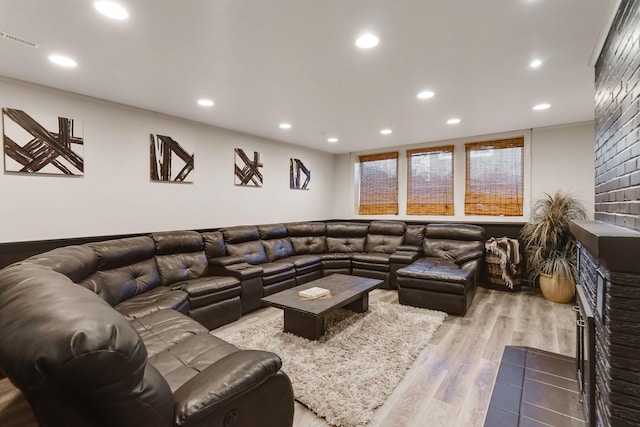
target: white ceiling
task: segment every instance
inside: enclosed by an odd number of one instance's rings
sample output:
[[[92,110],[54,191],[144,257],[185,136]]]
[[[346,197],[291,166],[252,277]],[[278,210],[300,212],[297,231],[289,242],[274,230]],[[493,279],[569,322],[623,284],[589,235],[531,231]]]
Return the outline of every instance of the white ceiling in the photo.
[[[42,44],[38,49],[0,38],[0,75],[334,153],[355,151],[591,120],[594,114],[594,71],[590,59],[616,0],[164,0],[117,0],[130,12],[127,21],[114,21],[96,13],[91,0],[0,0],[0,30]],[[380,37],[379,46],[365,51],[356,47],[353,41],[366,30]],[[46,60],[51,53],[64,53],[79,62],[76,68],[64,69]],[[418,100],[415,95],[425,88],[436,93],[430,100]],[[196,104],[197,98],[213,98],[215,106],[207,109]],[[553,105],[546,111],[532,111],[533,105],[544,102]],[[536,57],[545,62],[536,70],[527,65]],[[445,123],[452,116],[463,121],[454,127]],[[387,137],[378,133],[384,126],[394,130]],[[293,127],[284,131],[277,126],[285,120]],[[326,143],[328,135],[340,138],[337,144]]]

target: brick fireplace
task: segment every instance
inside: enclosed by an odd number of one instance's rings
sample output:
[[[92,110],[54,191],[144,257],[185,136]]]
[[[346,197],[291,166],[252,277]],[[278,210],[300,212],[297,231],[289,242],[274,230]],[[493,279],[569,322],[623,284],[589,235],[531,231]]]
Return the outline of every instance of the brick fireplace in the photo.
[[[575,222],[571,229],[578,241],[578,285],[583,307],[578,321],[585,326],[578,330],[584,336],[582,353],[578,353],[578,366],[585,388],[584,400],[588,408],[592,397],[593,424],[600,426],[640,426],[640,89],[640,0],[622,0],[608,34],[595,68],[595,221]],[[588,315],[592,313],[594,336],[588,337]]]
[[[595,326],[593,336],[588,336],[588,319],[583,317],[584,328],[581,332],[585,337],[578,341],[577,363],[583,386],[583,402],[588,410],[587,419],[592,419],[591,426],[639,426],[640,416],[640,232],[600,222],[585,221],[572,223],[572,231],[578,240],[578,296],[584,296],[582,304],[588,305],[580,311],[592,313]]]

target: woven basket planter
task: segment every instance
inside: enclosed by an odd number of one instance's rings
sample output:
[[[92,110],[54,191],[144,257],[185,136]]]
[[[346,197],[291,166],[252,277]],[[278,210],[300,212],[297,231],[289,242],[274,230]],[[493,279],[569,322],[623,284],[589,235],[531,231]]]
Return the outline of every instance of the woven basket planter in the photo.
[[[521,288],[523,272],[523,268],[522,263],[518,264],[515,274],[513,274],[513,289],[508,286],[502,275],[502,269],[500,265],[500,257],[487,252],[485,255],[485,265],[487,280],[493,289],[498,289],[508,291],[519,291]]]

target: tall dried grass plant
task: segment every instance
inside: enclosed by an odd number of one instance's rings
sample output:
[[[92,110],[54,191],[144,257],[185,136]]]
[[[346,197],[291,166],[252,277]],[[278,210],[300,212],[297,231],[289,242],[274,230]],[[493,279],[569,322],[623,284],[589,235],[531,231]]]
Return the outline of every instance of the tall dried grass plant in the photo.
[[[519,236],[523,244],[528,276],[532,282],[542,273],[568,279],[575,283],[576,271],[576,243],[575,238],[570,231],[570,224],[572,220],[586,220],[586,211],[582,203],[567,193],[559,191],[552,196],[548,194],[534,204],[529,222],[524,225]]]

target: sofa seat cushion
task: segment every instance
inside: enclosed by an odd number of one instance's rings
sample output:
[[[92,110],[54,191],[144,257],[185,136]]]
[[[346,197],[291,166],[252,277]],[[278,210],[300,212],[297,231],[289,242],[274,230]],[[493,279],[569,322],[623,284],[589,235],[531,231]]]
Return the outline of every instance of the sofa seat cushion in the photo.
[[[352,259],[355,263],[356,261],[377,264],[389,264],[390,254],[386,253],[360,253],[352,255]]]
[[[351,264],[352,254],[348,253],[327,253],[320,255],[321,260],[323,269],[345,269],[343,268],[351,269]]]
[[[354,254],[350,253],[334,252],[328,252],[330,253],[326,253],[319,255],[321,261],[343,261],[345,260],[350,262]]]
[[[297,270],[304,267],[315,265],[320,265],[321,261],[320,256],[314,255],[294,255],[296,256],[291,256],[281,261],[289,262],[287,263],[292,263]]]
[[[269,263],[260,264],[260,266],[263,270],[263,276],[271,276],[283,273],[292,272],[295,274],[294,265],[288,262],[271,262]]]
[[[353,255],[352,263],[352,267],[354,270],[367,270],[385,272],[390,272],[390,264],[389,260],[390,254],[382,253],[365,253],[363,254],[357,254]]]
[[[314,272],[322,270],[322,265],[320,256],[315,255],[295,255],[282,260],[293,264],[295,269],[296,277],[297,278],[304,275],[307,275]]]
[[[259,265],[263,268],[263,285],[266,286],[271,285],[290,280],[295,278],[296,272],[292,263],[286,262],[272,262]]]
[[[204,326],[187,316],[174,310],[168,309],[163,309],[141,317],[133,319],[129,321],[141,338],[147,350],[148,357],[151,357],[173,346],[189,337],[200,334],[205,334],[209,332]]]
[[[201,334],[189,336],[163,351],[160,352],[149,358],[149,363],[158,370],[168,383],[170,388],[173,392],[199,373],[226,356],[239,350],[236,347],[221,339],[207,333]]]
[[[188,293],[178,290],[172,290],[171,288],[163,286],[159,286],[146,292],[137,295],[116,305],[114,308],[126,318],[129,320],[148,315],[159,310],[168,309],[172,309],[185,314],[189,311]]]
[[[207,276],[201,278],[190,280],[174,285],[180,287],[180,289],[188,293],[189,297],[197,297],[219,292],[239,287],[240,283],[238,279],[228,276]]]
[[[399,286],[407,288],[411,288],[453,293],[464,294],[465,288],[471,285],[472,272],[462,269],[452,261],[435,258],[423,258],[408,266],[401,268],[397,272]]]
[[[390,272],[390,264],[383,264],[355,261],[355,259],[352,263],[352,267],[353,271],[357,270],[366,270],[382,272]]]

